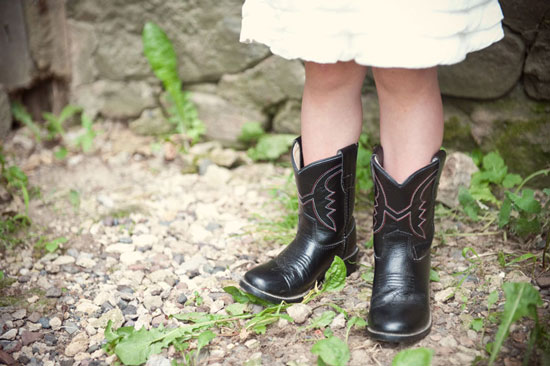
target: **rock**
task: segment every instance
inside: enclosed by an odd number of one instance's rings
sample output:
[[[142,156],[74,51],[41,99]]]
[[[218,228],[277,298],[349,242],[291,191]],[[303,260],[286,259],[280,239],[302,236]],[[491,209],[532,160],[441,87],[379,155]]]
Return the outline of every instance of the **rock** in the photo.
[[[239,159],[239,153],[232,149],[215,149],[210,152],[209,156],[211,161],[217,165],[223,167],[230,168],[234,167],[237,163]]]
[[[19,320],[24,318],[27,314],[27,313],[26,309],[20,309],[11,314],[13,319],[15,320]]]
[[[90,269],[96,266],[97,262],[94,260],[85,256],[82,256],[82,255],[77,259],[76,264],[76,265],[89,269]]]
[[[163,356],[161,355],[155,354],[157,355],[152,355],[149,357],[145,366],[170,366],[171,364],[169,360]]]
[[[44,336],[44,343],[49,346],[55,346],[57,343],[57,336],[53,333],[46,333]]]
[[[106,247],[105,250],[106,253],[122,253],[131,252],[135,250],[135,245],[131,244],[128,244],[118,243],[116,244],[112,244]]]
[[[41,317],[38,321],[41,325],[43,329],[50,329],[51,327],[49,322],[49,318],[45,317]]]
[[[128,82],[116,81],[99,80],[92,83],[81,85],[74,88],[71,97],[71,102],[82,107],[91,118],[95,118],[99,113],[105,117],[117,119],[137,117],[141,114],[144,109],[154,107],[156,104],[153,91],[148,83],[144,81],[126,81]]]
[[[75,332],[79,330],[79,328],[75,323],[68,321],[66,321],[64,325],[64,327],[65,331],[71,335],[75,333]]]
[[[188,299],[186,295],[182,293],[183,294],[179,294],[176,300],[179,304],[184,304],[186,303]]]
[[[504,16],[503,23],[516,32],[521,34],[524,39],[530,44],[534,41],[541,25],[543,25],[543,18],[550,8],[550,3],[544,0],[503,0],[499,2]]]
[[[12,356],[0,349],[0,362],[9,366],[11,365],[15,365],[16,363],[16,362]]]
[[[532,97],[539,100],[550,100],[550,16],[547,15],[537,33],[536,39],[527,56],[524,69],[524,84],[527,94]]]
[[[143,301],[143,306],[144,304],[145,308],[151,311],[156,310],[154,309],[158,308],[162,307],[163,303],[162,298],[159,296],[154,296],[145,294]]]
[[[538,285],[542,288],[546,288],[550,287],[550,275],[545,275],[538,277],[536,281]]]
[[[333,329],[340,329],[345,328],[346,320],[344,314],[338,314],[332,321],[330,327]]]
[[[50,288],[46,290],[45,296],[49,298],[57,298],[61,297],[62,293],[61,289],[56,287],[50,287]]]
[[[28,345],[33,343],[42,338],[44,335],[43,333],[35,332],[23,331],[21,335],[21,339],[23,346],[28,346]]]
[[[79,312],[84,313],[90,315],[96,313],[100,308],[99,306],[92,303],[92,301],[86,299],[82,299],[76,306],[75,312]]]
[[[97,36],[94,30],[94,26],[83,22],[79,22],[68,19],[67,24],[70,41],[70,54],[72,71],[71,74],[71,85],[73,88],[77,86],[93,82],[97,76],[97,70],[92,57],[97,48]]]
[[[225,145],[233,146],[238,144],[238,138],[241,134],[242,126],[247,122],[253,121],[258,122],[266,129],[268,122],[268,117],[262,112],[260,108],[254,106],[240,107],[233,103],[217,95],[204,93],[200,93],[194,92],[191,98],[197,107],[199,117],[206,127],[206,131],[205,136],[210,139],[216,140],[221,142]]]
[[[450,287],[436,293],[434,297],[436,302],[441,303],[443,303],[449,300],[454,297],[455,291],[454,287]]]
[[[129,305],[123,310],[122,311],[123,315],[136,315],[137,313],[137,308],[133,305]]]
[[[120,258],[120,262],[125,265],[128,266],[141,262],[145,259],[145,257],[143,253],[138,251],[135,251],[131,252],[126,252],[121,254]]]
[[[89,344],[89,340],[87,335],[85,332],[81,332],[74,337],[69,344],[65,349],[65,355],[69,357],[72,357],[81,352],[85,352],[87,349]]]
[[[452,335],[448,335],[448,336],[442,338],[439,342],[440,345],[444,347],[455,348],[458,346],[457,342],[453,336]]]
[[[459,187],[469,187],[472,174],[479,170],[470,156],[460,152],[453,152],[448,155],[440,178],[439,188],[437,196],[437,201],[444,203],[447,207],[455,208],[459,206],[458,195]]]
[[[11,340],[15,339],[15,338],[17,334],[17,329],[14,328],[7,331],[1,335],[0,334],[0,339]]]
[[[27,320],[31,322],[36,323],[38,322],[41,316],[39,315],[41,314],[35,311],[34,310],[27,318]]]
[[[221,187],[219,186],[227,183],[231,177],[231,173],[228,169],[220,167],[216,165],[209,165],[204,176],[205,181],[211,186],[216,187]]]
[[[11,108],[8,96],[5,90],[0,83],[0,141],[4,139],[7,135],[10,130],[11,130],[12,122]]]
[[[311,315],[312,311],[310,307],[304,304],[294,304],[287,309],[287,312],[292,319],[293,319],[296,324],[301,324],[305,322],[308,318]]]
[[[278,110],[274,117],[273,122],[273,132],[279,133],[283,133],[294,134],[299,135],[301,132],[300,128],[301,124],[301,100],[289,99]]]
[[[158,239],[155,235],[147,234],[143,234],[139,235],[136,235],[132,236],[132,241],[134,245],[138,248],[141,248],[150,247],[158,243]]]
[[[68,255],[64,255],[57,258],[52,262],[52,266],[53,265],[61,266],[73,263],[76,261],[74,257]]]
[[[301,100],[305,76],[305,69],[301,62],[296,60],[292,61],[286,60],[278,56],[271,56],[254,67],[239,74],[229,75],[224,75],[219,84],[218,91],[221,96],[235,104],[244,107],[252,105],[263,109],[277,104],[289,99]]]
[[[520,37],[507,30],[504,39],[481,51],[470,53],[464,62],[449,66],[440,66],[438,70],[440,86],[442,94],[449,96],[469,98],[490,99],[501,97],[512,89],[521,77],[525,51],[525,45]]]
[[[168,121],[166,117],[163,114],[161,108],[155,108],[151,109],[147,109],[142,112],[139,118],[136,119],[129,123],[129,127],[131,131],[137,134],[142,135],[158,135],[169,134],[175,130],[175,125]]]
[[[91,325],[95,328],[105,328],[110,320],[112,323],[113,329],[116,329],[123,325],[124,320],[124,316],[121,310],[117,308],[113,308],[94,321],[90,321],[90,325]]]

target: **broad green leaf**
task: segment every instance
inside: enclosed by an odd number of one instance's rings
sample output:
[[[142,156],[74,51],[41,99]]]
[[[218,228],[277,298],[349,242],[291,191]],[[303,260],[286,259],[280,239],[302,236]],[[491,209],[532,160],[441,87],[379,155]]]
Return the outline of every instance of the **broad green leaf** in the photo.
[[[540,213],[541,209],[541,205],[539,201],[534,198],[534,191],[531,189],[524,189],[521,196],[510,192],[506,192],[507,197],[516,205],[519,209],[528,213],[535,214]]]
[[[366,322],[362,317],[354,316],[347,322],[347,328],[350,329],[354,326],[357,328],[362,328],[366,327],[367,323]]]
[[[495,290],[491,292],[488,297],[487,302],[488,309],[492,308],[493,305],[495,305],[499,298],[498,292],[499,291]]]
[[[206,346],[210,341],[216,337],[216,334],[210,330],[206,330],[199,335],[197,339],[197,349],[199,350]]]
[[[524,217],[520,217],[515,223],[513,228],[516,233],[521,237],[525,237],[531,234],[537,234],[540,230],[540,222],[536,217],[531,220]]]
[[[550,196],[550,188],[544,188],[543,191],[547,196]]]
[[[482,162],[483,158],[483,152],[479,149],[474,149],[470,154],[471,157],[475,164],[479,167],[481,167]]]
[[[173,91],[179,89],[181,85],[177,69],[177,57],[171,42],[167,36],[161,28],[152,22],[147,22],[144,26],[142,34],[143,46],[145,55],[150,64],[153,71],[157,77],[161,80],[168,91],[174,97]]]
[[[64,237],[60,237],[60,238],[55,239],[46,243],[44,246],[44,247],[49,253],[53,253],[54,251],[58,249],[59,245],[66,243],[69,240]]]
[[[249,303],[257,304],[266,307],[272,305],[272,304],[265,300],[259,298],[251,294],[246,293],[239,289],[234,286],[228,286],[223,288],[225,292],[229,293],[233,298],[236,302],[244,304]]]
[[[531,253],[526,253],[516,258],[511,261],[506,263],[505,266],[509,266],[516,263],[524,261],[530,259],[535,259],[536,261],[537,256]]]
[[[470,324],[470,328],[477,332],[484,328],[483,327],[484,322],[483,318],[474,318]]]
[[[247,152],[250,158],[256,161],[264,160],[269,161],[273,161],[277,159],[282,155],[289,151],[289,149],[296,137],[295,135],[285,134],[265,134],[260,137],[256,146],[250,148]]]
[[[432,359],[434,351],[427,348],[422,347],[420,348],[412,349],[408,349],[401,351],[394,357],[392,362],[392,366],[430,366]]]
[[[496,152],[491,152],[483,157],[482,167],[486,174],[486,177],[490,182],[498,184],[502,182],[507,172],[507,168],[501,156]]]
[[[321,291],[340,291],[345,286],[346,274],[346,266],[343,260],[336,255],[330,267],[325,274],[324,281]]]
[[[510,215],[512,210],[512,201],[507,197],[506,197],[503,202],[498,216],[498,222],[499,228],[502,228],[508,224],[510,219]]]
[[[325,311],[324,313],[319,316],[313,319],[312,319],[311,323],[305,328],[308,329],[322,328],[326,327],[331,324],[336,315],[336,313],[332,311]]]
[[[312,346],[311,352],[321,358],[323,362],[327,365],[334,366],[345,366],[350,358],[350,353],[348,348],[346,344],[340,339],[334,336],[320,340]]]
[[[440,282],[440,277],[438,273],[435,269],[431,268],[430,271],[430,281],[433,282]]]
[[[498,200],[493,194],[489,186],[490,185],[485,184],[475,185],[472,184],[469,190],[470,193],[473,198],[480,201],[484,202],[488,202],[498,204]]]
[[[470,193],[469,190],[462,186],[459,189],[458,199],[464,210],[464,211],[472,220],[476,221],[479,219],[478,216],[480,210],[479,206],[476,201]]]
[[[510,327],[512,323],[525,316],[529,317],[537,321],[537,315],[536,308],[543,305],[539,292],[529,283],[504,283],[502,286],[505,293],[506,303],[505,301],[501,322],[499,326],[491,352],[489,362],[489,366],[493,365],[496,358],[504,341],[508,336]]]
[[[23,105],[17,102],[13,102],[11,106],[11,111],[14,118],[18,121],[24,124],[34,135],[37,142],[41,142],[41,135],[39,126],[33,121],[31,116],[28,112]]]
[[[236,315],[242,315],[244,312],[247,306],[246,304],[236,302],[225,307],[226,312],[231,315],[235,316]]]
[[[247,143],[251,143],[257,141],[261,136],[265,134],[264,130],[259,122],[247,122],[243,124],[241,129],[241,133],[238,139],[242,142]]]
[[[64,160],[66,157],[68,153],[67,149],[65,147],[61,146],[60,146],[54,151],[54,155],[56,159],[60,160]]]
[[[522,180],[521,176],[517,174],[513,174],[509,173],[505,177],[502,182],[502,186],[505,188],[509,188],[508,189],[520,184]]]
[[[361,276],[361,277],[365,282],[370,283],[372,284],[374,279],[374,273],[372,270],[368,270],[370,271],[364,272]]]

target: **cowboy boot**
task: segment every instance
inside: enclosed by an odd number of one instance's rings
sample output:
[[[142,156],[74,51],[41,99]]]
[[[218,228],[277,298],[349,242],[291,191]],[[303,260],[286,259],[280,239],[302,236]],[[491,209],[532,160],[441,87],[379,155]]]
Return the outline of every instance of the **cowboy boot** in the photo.
[[[304,166],[301,150],[301,139],[297,138],[293,145],[291,158],[297,186],[299,202],[299,218],[297,234],[294,239],[284,250],[271,260],[246,272],[239,284],[245,291],[268,301],[278,303],[282,301],[291,302],[299,302],[314,287],[316,282],[322,280],[336,255],[341,257],[346,264],[348,274],[355,270],[358,253],[355,224],[353,216],[354,203],[357,144],[353,144],[339,150],[336,155]]]
[[[434,233],[434,210],[436,193],[441,172],[445,158],[445,151],[440,151],[435,154],[430,164],[420,169],[407,178],[402,184],[397,183],[383,168],[383,150],[379,146],[372,155],[371,164],[375,191],[375,201],[373,221],[375,270],[371,302],[368,319],[367,334],[378,340],[393,342],[411,342],[421,339],[430,332],[432,322],[430,310],[429,276],[430,272],[430,249]]]

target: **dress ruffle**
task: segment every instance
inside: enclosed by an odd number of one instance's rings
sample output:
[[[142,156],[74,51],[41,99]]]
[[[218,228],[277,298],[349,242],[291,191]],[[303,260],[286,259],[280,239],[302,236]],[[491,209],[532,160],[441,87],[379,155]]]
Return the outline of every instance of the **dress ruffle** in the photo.
[[[242,10],[241,42],[258,42],[267,45],[273,53],[288,59],[299,59],[321,63],[330,63],[354,60],[360,64],[381,67],[421,68],[460,62],[465,58],[467,53],[485,48],[503,37],[501,22],[502,13],[497,0],[419,0],[415,1],[333,0],[246,0]]]

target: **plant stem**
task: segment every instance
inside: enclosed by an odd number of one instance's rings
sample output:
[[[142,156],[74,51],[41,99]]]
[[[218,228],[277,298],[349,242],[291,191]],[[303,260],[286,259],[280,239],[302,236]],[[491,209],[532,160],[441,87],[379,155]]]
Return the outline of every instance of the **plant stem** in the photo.
[[[529,181],[537,176],[542,175],[548,175],[550,172],[550,168],[546,169],[543,169],[535,172],[530,175],[524,179],[521,183],[517,188],[515,192],[517,194],[524,185]]]

